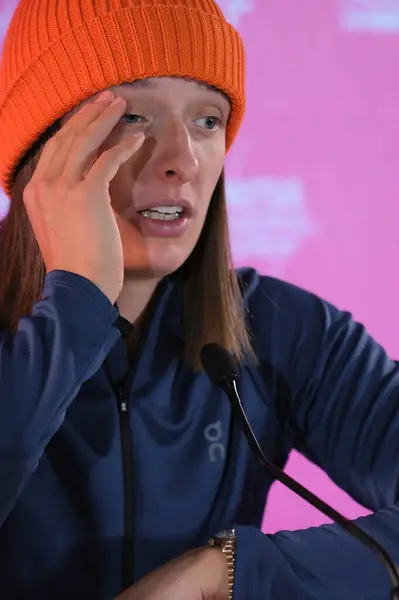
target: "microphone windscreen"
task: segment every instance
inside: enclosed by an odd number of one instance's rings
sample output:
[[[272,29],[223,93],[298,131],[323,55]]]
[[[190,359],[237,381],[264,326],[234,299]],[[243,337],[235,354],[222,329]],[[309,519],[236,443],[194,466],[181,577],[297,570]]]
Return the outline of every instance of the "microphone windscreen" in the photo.
[[[238,364],[234,358],[224,347],[217,343],[212,342],[207,344],[202,348],[200,356],[203,367],[211,382],[216,386],[222,386],[226,381],[231,382],[237,379],[239,374]]]

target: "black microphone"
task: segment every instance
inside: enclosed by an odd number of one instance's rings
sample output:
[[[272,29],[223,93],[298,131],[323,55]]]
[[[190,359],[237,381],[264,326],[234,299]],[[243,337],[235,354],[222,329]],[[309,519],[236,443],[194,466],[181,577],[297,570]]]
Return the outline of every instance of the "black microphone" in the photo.
[[[226,394],[231,404],[234,415],[237,419],[252,451],[262,466],[266,468],[273,478],[277,480],[336,523],[374,552],[380,559],[388,571],[392,583],[391,600],[399,600],[399,575],[396,565],[385,549],[375,540],[353,522],[349,520],[288,475],[266,458],[252,430],[241,402],[236,383],[239,376],[239,369],[235,360],[227,350],[217,343],[209,343],[201,350],[201,361],[204,369],[214,386],[221,388]]]

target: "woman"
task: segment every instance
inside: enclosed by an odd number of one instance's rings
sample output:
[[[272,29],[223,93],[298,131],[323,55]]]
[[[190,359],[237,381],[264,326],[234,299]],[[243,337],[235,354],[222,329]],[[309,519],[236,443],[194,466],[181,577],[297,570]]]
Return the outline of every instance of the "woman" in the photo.
[[[236,273],[231,269],[223,181],[223,163],[244,115],[244,60],[241,40],[212,0],[21,0],[6,37],[1,72],[0,123],[0,176],[11,203],[0,241],[0,344],[0,594],[2,599],[82,599],[165,600],[347,599],[381,600],[389,594],[389,577],[372,554],[334,525],[299,532],[264,535],[259,529],[271,478],[259,467],[232,420],[228,402],[201,371],[199,353],[204,344],[213,340],[227,347],[241,364],[240,389],[251,422],[267,456],[283,467],[293,447],[319,465],[356,500],[377,512],[360,523],[399,560],[398,528],[399,368],[351,317],[309,293],[247,269]]]

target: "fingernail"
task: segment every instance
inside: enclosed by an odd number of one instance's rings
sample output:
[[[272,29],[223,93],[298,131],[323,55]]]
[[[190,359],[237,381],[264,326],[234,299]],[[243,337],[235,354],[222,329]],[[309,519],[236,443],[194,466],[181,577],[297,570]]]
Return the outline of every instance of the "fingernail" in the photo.
[[[110,101],[114,96],[113,92],[109,90],[104,90],[95,100],[95,102],[101,102]]]
[[[117,97],[112,101],[110,106],[114,106],[115,105],[120,104],[124,101],[123,100],[122,98],[118,96],[119,97]]]
[[[131,138],[135,140],[138,140],[143,139],[144,142],[145,137],[143,132],[139,132],[131,135]]]

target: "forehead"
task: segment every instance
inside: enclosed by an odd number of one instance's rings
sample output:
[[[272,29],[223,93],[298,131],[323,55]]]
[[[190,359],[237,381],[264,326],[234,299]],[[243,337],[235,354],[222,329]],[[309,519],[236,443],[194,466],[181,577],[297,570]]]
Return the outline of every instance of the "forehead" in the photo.
[[[193,84],[199,88],[210,91],[215,92],[221,95],[225,98],[230,102],[230,100],[227,95],[216,87],[199,80],[191,78],[185,78],[169,76],[170,77],[160,78],[155,77],[136,80],[129,82],[122,83],[119,87],[124,87],[134,89],[145,89],[154,90],[158,89],[163,79],[164,80],[177,79],[183,81]]]

